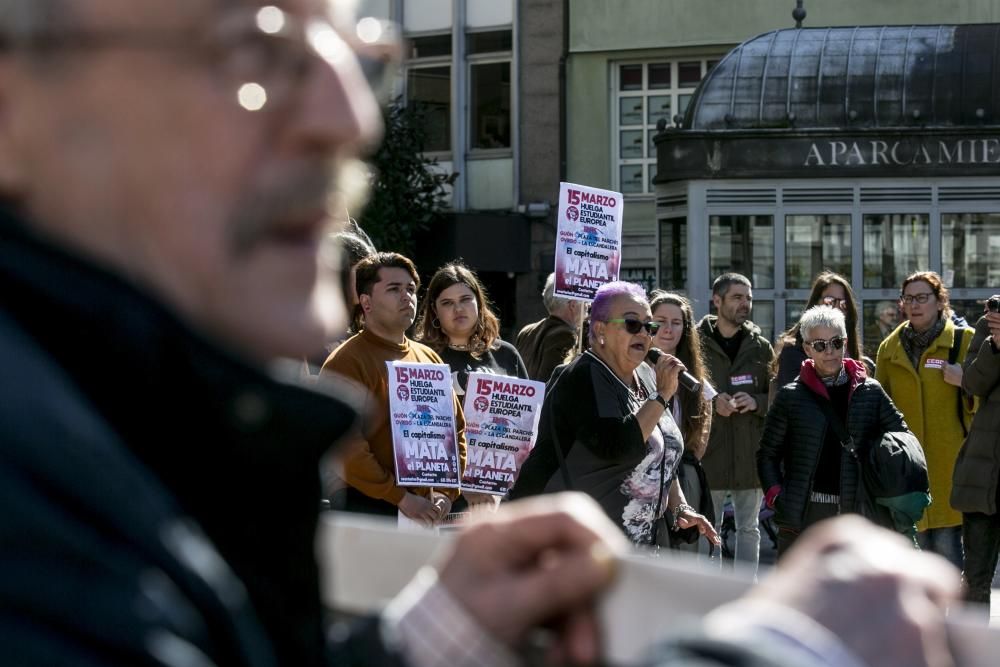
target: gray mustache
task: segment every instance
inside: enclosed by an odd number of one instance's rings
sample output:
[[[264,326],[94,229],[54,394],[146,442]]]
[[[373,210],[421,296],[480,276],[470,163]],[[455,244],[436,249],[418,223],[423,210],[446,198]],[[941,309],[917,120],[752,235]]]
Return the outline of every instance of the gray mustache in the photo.
[[[230,245],[235,255],[243,255],[252,251],[274,228],[277,221],[329,209],[329,203],[337,188],[336,166],[324,163],[297,170],[292,176],[286,178],[278,185],[255,191],[239,203],[230,226]]]

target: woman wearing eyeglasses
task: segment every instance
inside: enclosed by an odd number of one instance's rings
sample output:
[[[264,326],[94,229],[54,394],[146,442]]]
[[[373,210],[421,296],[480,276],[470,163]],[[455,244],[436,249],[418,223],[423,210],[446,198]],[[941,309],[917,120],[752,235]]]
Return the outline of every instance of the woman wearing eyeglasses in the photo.
[[[541,414],[538,440],[510,494],[510,499],[571,489],[589,493],[635,544],[665,544],[667,528],[695,528],[715,543],[719,540],[709,521],[689,507],[674,475],[683,451],[682,436],[668,408],[678,386],[678,375],[685,367],[675,356],[664,354],[652,368],[643,363],[659,324],[652,321],[649,304],[642,289],[632,283],[614,282],[600,287],[592,304],[589,331],[590,349],[573,361],[549,387]]]
[[[805,311],[817,305],[825,305],[840,309],[844,313],[847,329],[846,356],[856,360],[862,360],[858,329],[858,311],[856,299],[847,279],[837,273],[826,271],[817,276],[813,283]],[[808,358],[803,346],[799,323],[796,323],[779,337],[776,347],[776,355],[771,371],[774,378],[771,384],[773,392],[790,382],[798,375],[803,362]]]
[[[828,414],[840,420],[855,443],[869,442],[887,432],[907,431],[903,418],[879,383],[869,379],[864,363],[845,357],[848,331],[843,311],[821,304],[810,308],[800,317],[799,328],[807,358],[796,378],[779,390],[767,416],[757,460],[758,471],[767,504],[775,510],[775,521],[779,528],[778,553],[779,559],[807,527],[823,519],[854,510],[859,480],[857,463],[843,448]]]
[[[956,326],[950,317],[949,294],[939,275],[933,272],[917,272],[903,280],[900,302],[906,321],[882,342],[877,353],[876,377],[902,412],[911,429],[923,447],[927,461],[932,503],[927,509],[923,520],[918,523],[918,542],[922,548],[944,556],[959,568],[963,566],[961,538],[962,514],[950,507],[953,468],[971,419],[971,409],[961,394],[962,366],[974,333],[971,329]]]

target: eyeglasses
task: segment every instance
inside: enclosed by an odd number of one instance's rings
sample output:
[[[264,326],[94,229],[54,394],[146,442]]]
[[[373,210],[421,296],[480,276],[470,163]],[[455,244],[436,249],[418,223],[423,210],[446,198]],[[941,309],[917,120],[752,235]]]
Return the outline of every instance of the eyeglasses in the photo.
[[[637,334],[644,329],[649,336],[655,336],[662,324],[654,321],[643,321],[633,318],[617,318],[606,320],[607,323],[620,323],[628,333],[633,335]]]
[[[836,297],[830,296],[826,296],[821,298],[821,302],[825,305],[831,307],[837,308],[842,310],[846,310],[848,303],[848,299],[841,299]]]
[[[910,305],[914,302],[921,304],[926,304],[931,298],[935,296],[933,292],[925,292],[927,293],[922,293],[910,295],[900,295],[900,302],[906,305]]]
[[[838,336],[827,340],[820,339],[812,341],[804,341],[804,345],[809,345],[816,353],[822,353],[826,351],[829,345],[835,352],[844,348],[846,338]]]
[[[39,32],[27,35],[0,35],[0,51],[22,51],[42,53],[115,49],[177,51],[197,58],[206,64],[222,83],[235,92],[237,104],[248,111],[284,108],[321,61],[334,66],[349,58],[355,58],[373,90],[384,102],[388,92],[388,75],[400,52],[398,42],[389,24],[370,17],[363,18],[354,25],[354,34],[336,29],[330,22],[322,18],[300,19],[274,6],[264,6],[255,10],[229,12],[219,21],[203,30],[135,29],[99,29],[77,32]]]

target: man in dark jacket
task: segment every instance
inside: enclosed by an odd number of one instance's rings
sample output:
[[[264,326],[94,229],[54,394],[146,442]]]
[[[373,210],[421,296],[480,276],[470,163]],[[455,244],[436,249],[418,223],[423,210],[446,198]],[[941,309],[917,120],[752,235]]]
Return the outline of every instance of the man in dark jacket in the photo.
[[[555,368],[569,360],[577,343],[577,329],[583,302],[554,296],[554,273],[550,273],[547,279],[542,293],[543,303],[548,313],[546,318],[523,327],[516,337],[516,347],[524,362],[530,379],[547,383]]]
[[[749,278],[730,272],[719,277],[713,283],[713,303],[719,315],[708,315],[698,324],[706,366],[718,392],[713,404],[715,412],[705,455],[702,460],[716,510],[718,527],[721,528],[724,501],[728,494],[732,498],[736,528],[736,558],[747,563],[755,570],[758,562],[760,538],[758,518],[762,495],[756,472],[756,454],[768,405],[769,366],[773,357],[773,348],[749,318],[752,308],[752,289]]]
[[[977,324],[964,366],[962,387],[970,395],[979,398],[980,404],[972,422],[970,431],[959,453],[954,469],[951,506],[963,513],[964,577],[966,585],[966,599],[984,605],[980,608],[988,615],[992,582],[1000,549],[1000,515],[998,511],[1000,491],[1000,400],[1000,350],[996,343],[1000,336],[1000,313],[988,310]]]
[[[877,381],[869,379],[864,363],[844,357],[847,333],[843,312],[830,306],[816,306],[806,311],[799,322],[807,357],[796,380],[779,390],[768,413],[757,459],[757,470],[769,505],[776,509],[775,520],[779,527],[778,554],[782,556],[805,528],[823,519],[855,510],[859,480],[857,460],[843,449],[837,431],[820,402],[829,405],[831,415],[840,420],[859,448],[873,445],[884,433],[908,431],[903,419]]]

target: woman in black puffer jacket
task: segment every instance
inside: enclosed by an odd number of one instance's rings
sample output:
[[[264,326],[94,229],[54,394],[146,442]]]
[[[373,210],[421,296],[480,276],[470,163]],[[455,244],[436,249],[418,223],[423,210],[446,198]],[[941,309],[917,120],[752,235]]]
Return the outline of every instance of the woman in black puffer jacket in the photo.
[[[868,378],[864,364],[843,356],[847,332],[843,312],[828,306],[816,306],[806,311],[799,322],[807,357],[795,381],[780,389],[768,413],[757,458],[758,472],[768,505],[776,509],[775,521],[779,527],[778,556],[782,555],[805,528],[818,521],[841,513],[854,511],[859,480],[856,462],[842,447],[819,401],[828,402],[859,446],[876,441],[886,432],[908,430],[902,416],[877,381]]]

